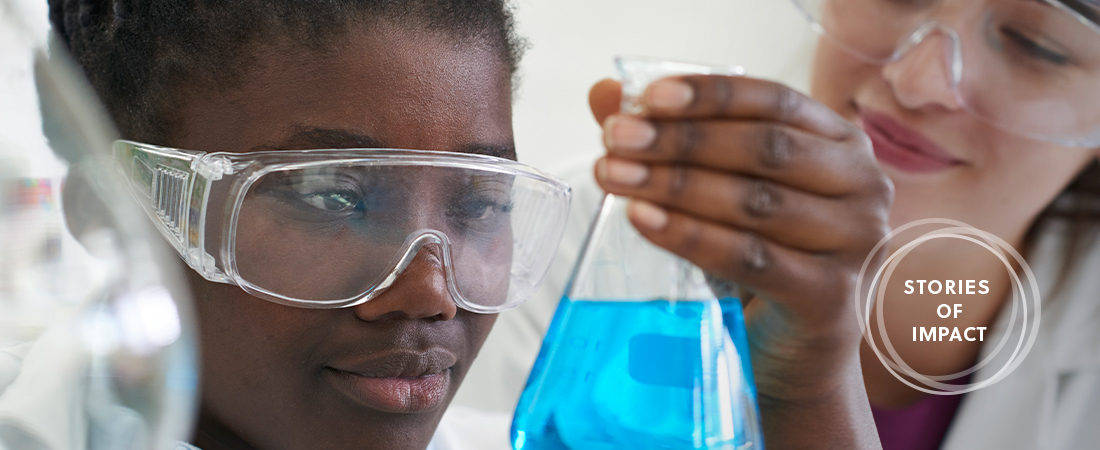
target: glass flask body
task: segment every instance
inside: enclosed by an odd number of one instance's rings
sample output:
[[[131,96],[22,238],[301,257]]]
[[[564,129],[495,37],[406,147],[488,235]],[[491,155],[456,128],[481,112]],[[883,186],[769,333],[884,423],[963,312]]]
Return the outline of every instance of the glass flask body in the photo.
[[[46,3],[0,0],[0,450],[171,450],[190,435],[197,407],[198,373],[197,334],[189,295],[172,255],[163,252],[147,218],[118,183],[120,170],[107,156],[116,133],[79,68],[68,59],[59,39],[49,45]]]
[[[513,447],[518,450],[603,449],[762,449],[755,393],[740,302],[732,296],[715,296],[700,269],[648,242],[633,229],[625,214],[627,199],[608,195],[590,235],[566,293],[560,303],[516,411],[512,431]]]
[[[515,450],[694,449],[760,449],[763,445],[741,305],[736,296],[736,286],[707,277],[701,269],[650,243],[635,230],[625,214],[628,199],[607,194],[554,317],[515,413],[511,439]],[[615,61],[623,82],[621,111],[626,114],[644,114],[640,100],[648,84],[662,77],[683,74],[744,75],[740,66],[713,66],[622,56]]]

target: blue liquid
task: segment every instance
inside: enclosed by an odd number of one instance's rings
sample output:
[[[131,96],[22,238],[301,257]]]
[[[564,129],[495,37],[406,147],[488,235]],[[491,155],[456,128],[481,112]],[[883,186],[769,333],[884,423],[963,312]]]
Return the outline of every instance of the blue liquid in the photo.
[[[573,301],[565,297],[560,304],[515,413],[512,431],[513,448],[520,450],[703,449],[740,449],[753,440],[759,423],[740,301],[735,299],[669,302]],[[762,442],[757,442],[751,448],[761,448]]]

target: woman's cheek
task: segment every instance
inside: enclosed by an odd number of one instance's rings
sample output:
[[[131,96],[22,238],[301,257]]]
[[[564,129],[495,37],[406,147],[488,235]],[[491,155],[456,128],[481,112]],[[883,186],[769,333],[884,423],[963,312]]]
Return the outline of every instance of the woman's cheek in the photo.
[[[819,39],[815,48],[811,69],[810,92],[811,96],[849,120],[854,119],[856,112],[852,103],[856,93],[868,77],[882,68],[866,64],[826,41]]]
[[[467,363],[467,368],[479,352],[497,319],[498,314],[481,314],[473,313],[462,310],[458,314],[470,316],[466,321],[467,333],[469,337],[470,359]]]

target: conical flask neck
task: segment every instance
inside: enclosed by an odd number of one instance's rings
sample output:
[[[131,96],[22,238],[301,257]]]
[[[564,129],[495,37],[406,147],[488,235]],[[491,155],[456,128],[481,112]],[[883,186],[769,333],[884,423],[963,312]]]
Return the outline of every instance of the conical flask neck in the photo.
[[[605,197],[574,270],[566,295],[575,300],[622,301],[695,301],[715,298],[701,269],[687,261],[653,244],[640,234],[630,222],[627,213],[628,198],[608,194]]]

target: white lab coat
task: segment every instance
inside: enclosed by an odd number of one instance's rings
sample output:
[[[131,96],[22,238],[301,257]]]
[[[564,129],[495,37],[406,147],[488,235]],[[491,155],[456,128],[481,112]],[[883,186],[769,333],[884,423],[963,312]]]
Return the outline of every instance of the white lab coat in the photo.
[[[948,432],[942,450],[1000,449],[1033,449],[1068,450],[1100,448],[1100,245],[1093,245],[1085,257],[1072,271],[1063,292],[1058,297],[1049,297],[1057,276],[1058,250],[1062,234],[1058,228],[1045,233],[1029,261],[1044,295],[1039,333],[1034,346],[1014,372],[1000,382],[966,395]],[[992,334],[988,335],[980,357],[988,355],[1004,333],[1010,309],[1006,305]],[[984,379],[1003,365],[1000,357],[977,373],[977,379]],[[1006,347],[1014,345],[1019,334],[1013,334]],[[1008,351],[1002,351],[1001,357],[1007,357]]]
[[[1067,286],[1058,298],[1047,298],[1057,277],[1059,240],[1063,237],[1058,229],[1050,229],[1044,235],[1029,261],[1044,295],[1039,335],[1031,351],[1014,372],[998,383],[968,394],[964,399],[942,447],[946,450],[1003,449],[1043,449],[1060,450],[1100,448],[1100,242],[1092,248],[1067,281]],[[513,410],[583,242],[603,194],[592,179],[590,163],[576,167],[561,174],[574,188],[574,203],[562,246],[540,291],[527,303],[512,311],[502,313],[458,395],[457,403],[506,413]],[[998,323],[987,335],[981,356],[987,355],[1003,335],[1010,310],[1005,307]],[[1004,365],[994,361],[976,373],[976,379],[984,379]],[[1009,348],[998,356],[1003,358],[1010,355],[1016,336],[1010,336]]]
[[[82,384],[86,359],[82,353],[70,349],[79,348],[71,333],[55,328],[43,334],[34,345],[26,344],[0,350],[0,450],[52,450],[83,449],[86,445],[88,425],[84,417],[84,409]]]

